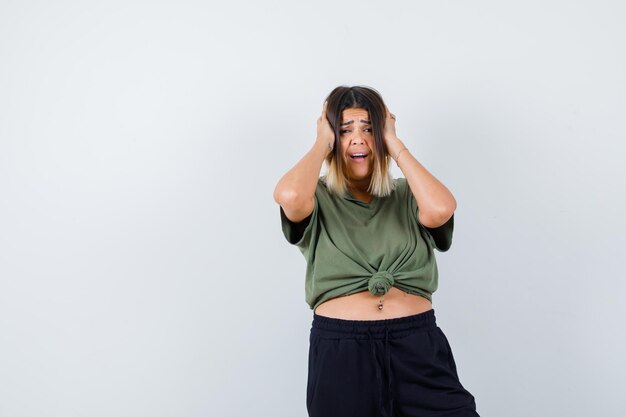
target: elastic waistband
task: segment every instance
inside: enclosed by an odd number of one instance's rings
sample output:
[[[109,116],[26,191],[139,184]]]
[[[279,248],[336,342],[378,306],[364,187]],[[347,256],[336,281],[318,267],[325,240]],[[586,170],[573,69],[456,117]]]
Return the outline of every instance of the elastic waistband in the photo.
[[[312,332],[327,337],[350,338],[367,338],[371,335],[385,337],[391,333],[391,335],[400,336],[400,332],[410,332],[422,330],[426,331],[436,327],[436,321],[434,308],[425,312],[415,315],[397,318],[381,320],[348,320],[325,317],[314,314],[312,325]]]

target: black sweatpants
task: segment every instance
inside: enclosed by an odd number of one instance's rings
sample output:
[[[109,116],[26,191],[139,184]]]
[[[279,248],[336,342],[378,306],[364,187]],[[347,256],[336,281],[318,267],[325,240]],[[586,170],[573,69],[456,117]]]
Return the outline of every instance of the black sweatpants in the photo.
[[[461,385],[452,352],[446,336],[436,324],[434,309],[420,314],[394,319],[370,321],[343,320],[314,315],[310,338],[309,365],[307,392],[307,407],[310,417],[435,417],[478,417],[474,397]]]

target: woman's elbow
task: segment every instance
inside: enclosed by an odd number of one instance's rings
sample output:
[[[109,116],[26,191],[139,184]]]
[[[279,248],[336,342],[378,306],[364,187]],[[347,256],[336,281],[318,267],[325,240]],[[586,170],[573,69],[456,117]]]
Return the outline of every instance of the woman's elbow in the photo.
[[[314,199],[303,196],[295,190],[286,190],[277,188],[274,193],[274,199],[283,209],[288,218],[292,221],[297,222],[307,217],[313,211],[314,205]]]
[[[418,217],[421,224],[427,227],[434,228],[438,227],[444,224],[452,217],[454,213],[456,208],[456,203],[452,208],[452,206],[433,213],[419,213]]]
[[[302,198],[300,194],[296,190],[290,189],[284,189],[280,187],[277,187],[274,192],[274,199],[280,206],[285,207],[296,207],[302,204]]]

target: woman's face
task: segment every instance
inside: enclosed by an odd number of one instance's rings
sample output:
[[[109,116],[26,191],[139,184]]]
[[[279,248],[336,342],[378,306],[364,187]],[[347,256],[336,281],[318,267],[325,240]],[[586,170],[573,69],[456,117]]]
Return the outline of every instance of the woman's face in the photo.
[[[371,122],[367,111],[359,108],[345,109],[342,113],[340,129],[340,135],[341,151],[345,164],[346,176],[351,182],[355,183],[362,182],[368,185],[372,174],[374,150],[374,139]]]

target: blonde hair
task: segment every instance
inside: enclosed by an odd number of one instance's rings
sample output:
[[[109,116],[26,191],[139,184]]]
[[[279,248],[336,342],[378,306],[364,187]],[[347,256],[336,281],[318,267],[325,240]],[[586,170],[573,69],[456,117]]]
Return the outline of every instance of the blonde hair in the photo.
[[[390,155],[385,155],[381,164],[378,160],[381,157],[377,154],[374,154],[373,170],[368,190],[372,195],[379,197],[384,197],[390,195],[395,188],[395,184],[392,176],[389,170],[389,165]],[[339,196],[344,197],[348,190],[349,179],[348,181],[343,170],[337,163],[337,158],[331,153],[326,160],[326,173],[322,178],[330,192]]]

